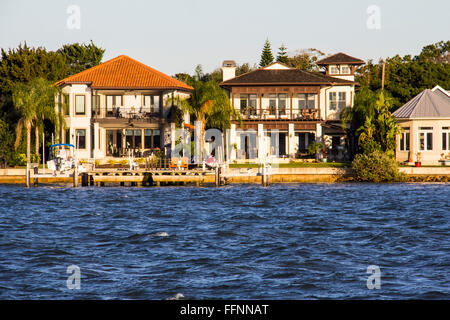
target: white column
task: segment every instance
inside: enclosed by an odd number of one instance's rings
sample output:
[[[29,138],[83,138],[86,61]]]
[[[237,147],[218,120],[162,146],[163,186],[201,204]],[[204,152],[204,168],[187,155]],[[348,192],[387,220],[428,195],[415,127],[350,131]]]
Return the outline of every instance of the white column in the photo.
[[[94,158],[99,158],[100,140],[99,133],[100,135],[99,124],[100,123],[94,123],[93,126],[94,135],[94,139],[93,154]]]
[[[290,157],[294,157],[295,155],[295,136],[294,123],[289,123],[288,126],[288,154]]]
[[[202,154],[203,156],[202,143],[202,139],[205,139],[203,138],[201,133],[202,129],[202,121],[195,121],[194,124],[194,159],[195,163],[202,163],[203,159]]]
[[[235,149],[235,145],[237,148],[236,137],[236,124],[231,124],[231,128],[228,131],[228,140],[229,142],[227,147],[229,148],[228,152],[229,156],[229,158],[228,160],[232,161],[236,159],[237,157],[237,150]]]
[[[322,142],[323,139],[322,126],[320,123],[316,123],[316,142]]]
[[[174,156],[175,149],[176,135],[176,130],[175,123],[170,123],[170,127],[171,135],[170,133],[171,143],[171,156]]]
[[[257,140],[258,156],[258,160],[262,162],[266,155],[266,154],[264,142],[264,129],[263,124],[259,123],[257,129]]]

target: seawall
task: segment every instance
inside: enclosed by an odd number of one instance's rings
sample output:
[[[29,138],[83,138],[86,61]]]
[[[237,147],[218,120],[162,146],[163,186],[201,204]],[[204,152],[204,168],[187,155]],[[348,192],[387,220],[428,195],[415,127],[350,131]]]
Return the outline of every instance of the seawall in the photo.
[[[323,167],[319,168],[310,167],[306,168],[272,168],[268,171],[270,176],[269,183],[327,183],[353,181],[355,177],[351,168],[331,168]],[[450,182],[450,167],[401,167],[400,171],[405,173],[410,177],[410,182],[433,182],[437,181]],[[262,176],[258,168],[231,168],[222,175],[226,184],[243,184],[247,183],[258,184],[262,184]],[[180,183],[215,184],[215,179],[213,174],[206,174],[202,176],[181,175],[174,172],[167,175],[153,174],[155,185],[160,180],[163,184],[169,182]],[[125,172],[116,172],[106,175],[102,173],[109,170],[102,170],[101,175],[97,176],[98,181],[115,183],[126,182],[145,182],[148,177],[148,172],[140,171],[133,172],[131,177]],[[10,169],[0,169],[0,183],[7,184],[25,184],[25,169],[8,168]],[[38,177],[39,184],[47,184],[52,183],[65,184],[69,184],[73,183],[73,177],[53,177],[48,174],[50,170],[46,170],[47,175],[44,177]],[[31,179],[31,184],[34,183],[33,173]],[[39,169],[39,174],[43,173],[43,169]],[[202,171],[191,171],[199,174]],[[78,182],[81,183],[81,175]],[[95,173],[93,176],[95,182]]]

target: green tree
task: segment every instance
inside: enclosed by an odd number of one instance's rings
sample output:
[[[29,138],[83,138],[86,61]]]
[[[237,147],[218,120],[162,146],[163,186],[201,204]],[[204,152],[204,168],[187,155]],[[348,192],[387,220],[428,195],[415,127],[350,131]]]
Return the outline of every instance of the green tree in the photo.
[[[99,64],[102,60],[105,49],[96,46],[92,41],[88,44],[78,44],[80,43],[67,44],[58,50],[57,49],[57,54],[61,55],[65,60],[69,68],[68,72],[66,76],[75,74],[95,66]]]
[[[2,164],[6,164],[12,161],[14,154],[14,136],[12,132],[11,131],[9,124],[5,121],[1,119],[0,120],[0,165]]]
[[[325,54],[319,50],[312,48],[308,49],[299,50],[294,56],[288,58],[286,64],[291,67],[302,70],[309,71],[317,71],[318,67],[316,63],[320,57]]]
[[[396,55],[383,61],[382,59],[377,63],[371,61],[357,70],[356,81],[360,83],[362,87],[366,87],[373,91],[381,90],[382,64],[385,63],[385,90],[392,99],[393,111],[400,107],[422,91],[433,87],[439,85],[444,88],[450,88],[450,41],[446,42],[442,41],[435,44],[428,45],[424,47],[419,55],[413,57],[409,55],[403,56]]]
[[[270,64],[274,61],[274,58],[272,52],[271,45],[268,39],[266,39],[261,55],[260,63],[260,67],[264,67]]]
[[[21,116],[16,127],[16,135],[15,148],[17,149],[22,136],[22,128],[26,127],[27,145],[27,163],[30,163],[31,159],[31,131],[33,124],[38,128],[46,118],[58,126],[59,118],[55,108],[55,96],[57,93],[58,89],[43,78],[38,78],[26,83],[19,82],[15,84],[12,96],[15,108]],[[39,151],[39,129],[36,129],[36,140],[36,155]]]
[[[191,86],[195,83],[195,78],[192,76],[186,73],[178,73],[174,75],[174,78],[187,84]]]
[[[282,44],[278,51],[278,52],[277,56],[276,61],[279,62],[286,64],[287,64],[289,60],[287,52],[287,48]]]
[[[441,41],[434,44],[428,45],[423,48],[421,54],[415,58],[418,60],[426,61],[436,63],[450,63],[450,41]]]
[[[237,66],[236,72],[236,76],[238,76],[249,72],[257,69],[257,65],[255,64],[252,68],[249,63],[244,63],[242,64]]]
[[[381,90],[375,93],[367,88],[363,88],[359,93],[355,99],[355,106],[352,108],[346,108],[341,113],[341,119],[343,128],[348,134],[356,137],[358,142],[360,152],[368,154],[378,150],[385,152],[393,157],[395,149],[396,137],[400,132],[400,127],[391,114],[392,104],[392,100],[386,92]]]
[[[190,98],[184,99],[177,97],[169,99],[168,103],[178,107],[182,110],[189,112],[195,121],[201,121],[202,125],[201,131],[202,143],[201,142],[202,158],[203,158],[205,128],[216,128],[223,131],[230,128],[232,119],[239,116],[231,105],[228,97],[224,90],[219,86],[217,82],[213,81],[204,82],[200,81],[197,81],[193,84],[194,90]]]
[[[14,107],[12,99],[12,94],[15,84],[19,82],[25,83],[33,80],[39,77],[55,82],[65,77],[68,71],[68,67],[63,57],[53,52],[49,52],[44,48],[29,48],[26,43],[24,45],[20,44],[17,49],[1,50],[0,69],[0,114],[3,114],[4,120],[8,122],[11,126],[15,124],[20,116]]]

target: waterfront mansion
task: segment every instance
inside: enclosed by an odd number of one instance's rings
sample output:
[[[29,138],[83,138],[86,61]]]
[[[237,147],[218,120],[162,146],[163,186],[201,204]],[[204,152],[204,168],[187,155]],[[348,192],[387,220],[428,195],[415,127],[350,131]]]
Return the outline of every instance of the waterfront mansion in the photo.
[[[276,62],[264,67],[235,77],[236,65],[234,61],[228,60],[224,61],[222,66],[223,76],[221,87],[227,91],[232,105],[242,116],[241,120],[232,122],[229,140],[231,144],[236,146],[237,151],[235,155],[238,159],[262,159],[274,153],[271,130],[278,130],[278,137],[276,154],[280,157],[295,158],[307,155],[308,146],[314,141],[322,142],[326,145],[329,159],[341,161],[348,158],[348,153],[351,143],[346,137],[340,123],[340,113],[345,107],[353,107],[356,83],[354,78],[356,68],[365,62],[343,53],[337,53],[321,60],[316,63],[322,68],[323,72],[310,72],[289,67],[281,63]]]
[[[155,149],[160,149],[168,153],[173,143],[175,125],[173,119],[170,105],[166,103],[169,97],[187,98],[194,89],[182,82],[124,55],[122,55],[79,73],[60,80],[57,84],[63,92],[56,98],[64,110],[59,110],[65,115],[66,129],[62,128],[57,134],[60,142],[74,144],[78,150],[78,157],[82,159],[92,158],[101,159],[126,156],[132,152],[136,156],[145,156]]]

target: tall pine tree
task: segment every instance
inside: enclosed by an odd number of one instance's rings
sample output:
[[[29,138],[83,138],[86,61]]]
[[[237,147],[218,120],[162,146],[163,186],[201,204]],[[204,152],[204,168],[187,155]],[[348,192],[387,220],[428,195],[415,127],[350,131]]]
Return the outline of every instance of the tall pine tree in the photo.
[[[279,62],[286,64],[288,63],[289,59],[287,53],[287,48],[286,48],[283,43],[280,48],[279,47],[276,61]]]
[[[267,38],[263,48],[261,56],[260,65],[260,67],[264,67],[272,63],[274,59],[272,52],[271,45],[268,39]]]

